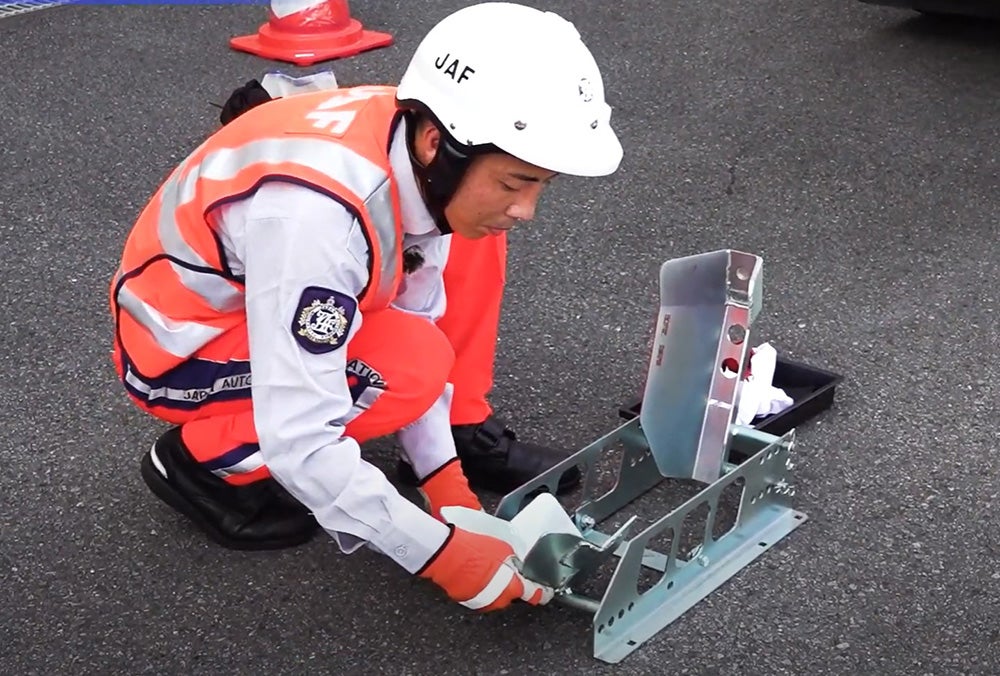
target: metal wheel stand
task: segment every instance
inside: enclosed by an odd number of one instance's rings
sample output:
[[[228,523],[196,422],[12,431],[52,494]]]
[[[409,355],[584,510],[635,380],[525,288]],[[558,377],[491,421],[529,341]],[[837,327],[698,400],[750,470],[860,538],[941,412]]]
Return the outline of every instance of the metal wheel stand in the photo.
[[[528,554],[522,568],[527,577],[555,587],[558,601],[593,615],[594,657],[611,664],[622,660],[808,519],[792,507],[791,454],[795,441],[794,429],[779,437],[734,423],[741,371],[748,360],[750,326],[760,310],[762,259],[728,249],[667,261],[660,270],[661,305],[640,414],[502,499],[495,516],[510,520],[541,490],[555,494],[560,476],[576,465],[584,472],[584,500],[571,516],[582,537],[561,533],[544,535]],[[619,512],[666,479],[694,479],[707,485],[694,496],[632,536],[638,518],[633,515],[611,535],[597,529],[597,525]],[[592,499],[598,479],[596,467],[603,456],[620,445],[625,449],[613,489]],[[735,524],[725,535],[713,533],[723,491],[743,483]],[[618,564],[600,600],[572,591],[615,556]],[[687,559],[678,554],[686,519],[697,518],[707,504],[703,539]],[[657,582],[641,593],[638,584],[643,567],[662,574]],[[669,534],[671,551],[653,551],[650,540]],[[729,461],[735,450],[744,461],[738,464]]]

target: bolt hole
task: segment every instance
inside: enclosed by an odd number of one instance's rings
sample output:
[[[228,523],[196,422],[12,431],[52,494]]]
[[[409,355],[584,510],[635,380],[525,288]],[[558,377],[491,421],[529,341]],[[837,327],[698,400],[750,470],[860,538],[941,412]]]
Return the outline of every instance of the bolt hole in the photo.
[[[733,344],[738,345],[742,344],[746,337],[746,331],[745,327],[739,324],[733,324],[728,327],[727,334],[729,339]]]
[[[614,624],[615,618],[616,617],[610,617],[607,623],[607,625],[609,628]]]
[[[795,515],[794,518],[801,521],[803,518],[803,516],[801,515]]]
[[[630,611],[632,610],[634,606],[634,602],[630,602],[627,609]]]
[[[602,633],[604,629],[604,624],[600,625],[598,629],[598,633]]]
[[[765,542],[758,542],[759,546],[763,547],[767,547],[767,543]]]
[[[625,611],[624,609],[621,609],[618,614],[618,618],[620,619],[624,617]]]
[[[721,371],[724,377],[729,378],[735,378],[739,372],[739,365],[737,360],[732,357],[726,357],[721,364]]]
[[[636,642],[632,640],[628,640],[627,643],[630,647],[637,645],[637,643]]]
[[[674,585],[674,581],[672,579],[670,582],[669,580],[666,586],[666,587],[669,591],[670,588],[671,590]]]

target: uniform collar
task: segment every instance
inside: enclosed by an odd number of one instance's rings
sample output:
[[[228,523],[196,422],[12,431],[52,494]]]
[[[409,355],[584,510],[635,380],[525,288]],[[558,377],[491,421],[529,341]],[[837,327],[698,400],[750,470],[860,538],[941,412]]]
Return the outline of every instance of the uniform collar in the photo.
[[[424,202],[417,184],[406,143],[406,119],[402,118],[398,124],[391,143],[389,153],[390,165],[396,180],[399,193],[403,232],[412,235],[424,235],[439,231]]]

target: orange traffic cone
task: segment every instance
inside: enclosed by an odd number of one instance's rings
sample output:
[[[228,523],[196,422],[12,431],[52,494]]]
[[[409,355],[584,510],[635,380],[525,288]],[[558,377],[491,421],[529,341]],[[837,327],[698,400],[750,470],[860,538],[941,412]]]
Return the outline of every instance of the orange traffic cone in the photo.
[[[299,66],[309,66],[318,62],[354,55],[364,51],[392,44],[393,38],[390,34],[365,30],[361,23],[351,17],[347,0],[270,0],[267,23],[260,26],[257,34],[231,38],[230,45],[233,49],[275,60],[290,62]]]

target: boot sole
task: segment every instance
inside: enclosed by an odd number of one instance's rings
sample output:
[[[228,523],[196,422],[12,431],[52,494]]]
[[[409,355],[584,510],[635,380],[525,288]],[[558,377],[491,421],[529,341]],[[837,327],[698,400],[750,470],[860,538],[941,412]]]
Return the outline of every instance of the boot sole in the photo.
[[[152,460],[153,448],[143,456],[140,465],[140,472],[144,481],[153,494],[173,509],[187,517],[213,541],[220,545],[229,549],[245,551],[286,549],[301,545],[311,540],[316,530],[299,535],[269,540],[256,540],[250,541],[231,538],[222,533],[203,517],[190,501],[167,482],[156,468]]]

